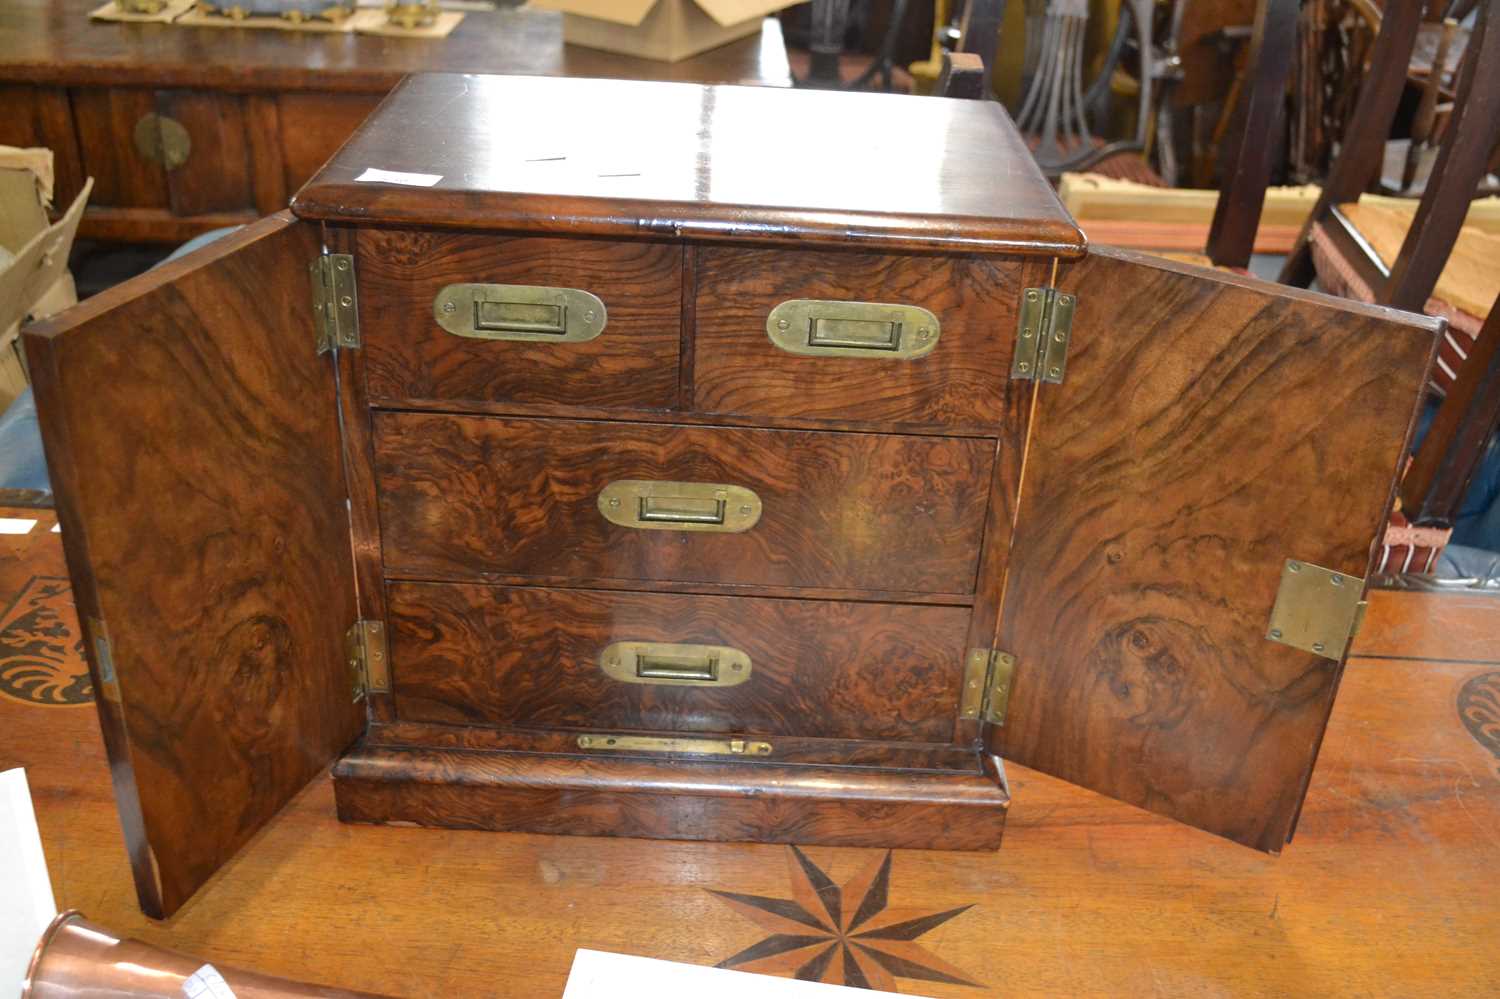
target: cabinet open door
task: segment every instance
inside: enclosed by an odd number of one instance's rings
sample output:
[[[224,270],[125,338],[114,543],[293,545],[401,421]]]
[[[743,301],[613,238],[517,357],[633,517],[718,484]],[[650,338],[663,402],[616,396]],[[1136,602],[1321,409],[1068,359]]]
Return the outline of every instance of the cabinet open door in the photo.
[[[333,365],[315,346],[309,264],[320,251],[317,227],[281,213],[90,299],[28,332],[26,342],[62,534],[140,904],[150,916],[167,917],[361,731],[364,707],[353,700],[343,637],[357,616]]]
[[[1345,652],[1343,643],[1325,643],[1322,655],[1273,640],[1270,620],[1289,561],[1334,571],[1343,585],[1361,586],[1385,521],[1440,322],[1108,248],[1091,248],[1086,259],[1061,265],[1056,288],[1077,298],[1063,383],[1038,385],[997,645],[1017,657],[1007,719],[990,738],[1008,759],[1266,851],[1278,851],[1292,831],[1328,717]]]

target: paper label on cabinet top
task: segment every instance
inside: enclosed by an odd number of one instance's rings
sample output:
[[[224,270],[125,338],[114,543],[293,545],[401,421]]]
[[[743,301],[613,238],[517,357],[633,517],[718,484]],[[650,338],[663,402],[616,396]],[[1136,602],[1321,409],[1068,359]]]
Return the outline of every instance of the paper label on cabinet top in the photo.
[[[391,171],[370,167],[354,179],[358,182],[372,182],[398,184],[407,186],[432,187],[442,180],[442,175],[395,171]]]

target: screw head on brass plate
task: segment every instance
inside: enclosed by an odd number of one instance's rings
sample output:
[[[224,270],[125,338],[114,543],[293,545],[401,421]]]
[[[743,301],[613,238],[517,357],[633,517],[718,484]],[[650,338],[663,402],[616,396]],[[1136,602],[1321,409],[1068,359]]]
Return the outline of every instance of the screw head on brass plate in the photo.
[[[160,164],[167,170],[175,170],[186,163],[191,153],[191,139],[185,127],[178,120],[152,112],[144,115],[137,121],[133,133],[134,144],[138,153],[149,161]]]

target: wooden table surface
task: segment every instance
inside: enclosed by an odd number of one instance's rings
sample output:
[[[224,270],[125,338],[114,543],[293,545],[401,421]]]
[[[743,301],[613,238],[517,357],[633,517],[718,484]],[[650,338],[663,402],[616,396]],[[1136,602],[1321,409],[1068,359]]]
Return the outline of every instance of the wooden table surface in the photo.
[[[0,4],[0,79],[38,85],[192,87],[237,91],[310,89],[322,92],[385,93],[406,74],[430,71],[661,80],[789,86],[791,81],[784,42],[774,17],[761,33],[672,64],[562,44],[560,13],[522,8],[468,13],[452,34],[440,40],[384,37],[345,32],[324,33],[92,21],[87,15],[104,0],[3,0]]]
[[[1296,838],[1280,858],[1268,857],[1018,767],[1009,768],[1015,797],[1003,850],[993,854],[894,851],[844,849],[810,848],[802,856],[783,846],[637,841],[340,825],[327,777],[319,778],[169,923],[151,923],[137,911],[92,706],[39,704],[17,698],[15,681],[27,663],[50,664],[53,694],[76,697],[77,636],[52,517],[48,512],[0,511],[42,520],[28,536],[0,537],[0,587],[8,608],[0,622],[0,767],[26,766],[57,900],[114,929],[226,964],[401,996],[558,995],[575,949],[585,947],[788,975],[798,972],[925,995],[1479,995],[1500,993],[1500,908],[1494,887],[1500,856],[1500,597],[1377,592],[1340,692]],[[886,893],[886,906],[848,934],[832,926],[817,897],[823,875],[842,891],[844,921],[862,900]],[[775,915],[776,904],[742,896],[794,900],[815,917],[812,924]]]

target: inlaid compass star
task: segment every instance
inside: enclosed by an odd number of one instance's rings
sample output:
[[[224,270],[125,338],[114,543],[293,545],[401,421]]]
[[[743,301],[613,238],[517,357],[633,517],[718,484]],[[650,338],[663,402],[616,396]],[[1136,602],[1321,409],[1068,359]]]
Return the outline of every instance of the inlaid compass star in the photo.
[[[892,853],[877,858],[842,886],[837,885],[799,849],[791,846],[788,861],[793,898],[781,899],[714,890],[713,894],[772,934],[763,940],[719,963],[717,967],[762,973],[786,975],[799,979],[896,992],[895,977],[978,987],[963,970],[945,962],[915,940],[973,906],[968,905],[934,914],[921,909],[887,907]]]

